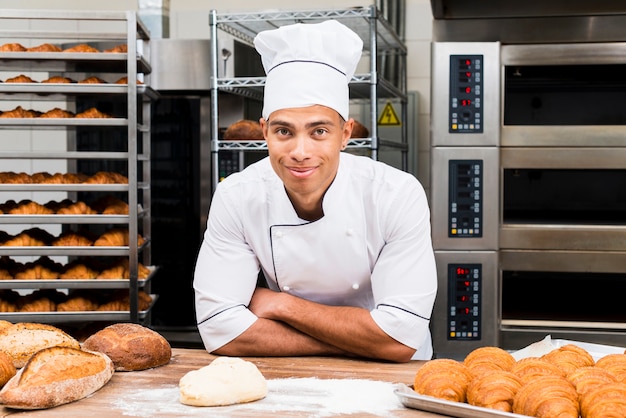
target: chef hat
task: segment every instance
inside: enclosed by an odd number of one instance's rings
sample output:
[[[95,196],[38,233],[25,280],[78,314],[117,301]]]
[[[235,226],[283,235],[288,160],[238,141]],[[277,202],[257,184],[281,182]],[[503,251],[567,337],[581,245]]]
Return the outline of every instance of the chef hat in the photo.
[[[266,74],[266,78],[262,116],[267,120],[272,112],[279,109],[323,105],[334,109],[346,120],[349,116],[349,93],[348,84],[353,75],[361,56],[363,43],[360,37],[346,26],[335,20],[328,20],[321,23],[310,24],[300,23],[280,27],[276,29],[261,32],[254,38],[254,44],[261,57]]]

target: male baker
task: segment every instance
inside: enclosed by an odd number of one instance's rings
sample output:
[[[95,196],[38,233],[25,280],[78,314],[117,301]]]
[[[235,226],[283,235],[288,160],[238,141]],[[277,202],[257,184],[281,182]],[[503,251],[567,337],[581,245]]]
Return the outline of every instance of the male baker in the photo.
[[[253,41],[267,73],[261,123],[269,156],[222,180],[213,197],[206,230],[197,261],[194,282],[198,327],[207,352],[230,356],[342,355],[402,362],[433,357],[429,323],[437,288],[436,270],[430,234],[430,214],[424,190],[414,176],[369,158],[344,152],[355,121],[349,117],[349,82],[361,57],[363,42],[354,32],[334,19],[316,24],[294,24],[259,33]],[[256,286],[261,271],[267,286]]]

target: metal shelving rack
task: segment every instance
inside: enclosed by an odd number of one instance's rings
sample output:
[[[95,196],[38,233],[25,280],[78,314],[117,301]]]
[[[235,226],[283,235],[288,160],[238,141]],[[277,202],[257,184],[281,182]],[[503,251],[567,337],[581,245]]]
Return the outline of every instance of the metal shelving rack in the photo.
[[[69,75],[83,73],[97,75],[104,73],[129,77],[126,84],[88,84],[0,83],[0,101],[29,100],[35,102],[59,100],[79,100],[83,97],[125,98],[127,116],[102,119],[44,119],[32,118],[0,119],[0,131],[15,129],[48,130],[63,130],[67,132],[67,152],[0,152],[0,159],[66,159],[69,166],[76,165],[77,160],[111,160],[126,161],[128,169],[128,184],[0,184],[0,192],[42,192],[63,191],[69,194],[83,191],[127,193],[129,215],[0,215],[0,231],[3,225],[90,224],[127,226],[129,231],[129,245],[117,247],[14,247],[0,246],[0,256],[123,256],[129,259],[129,279],[109,280],[12,280],[0,281],[0,289],[129,289],[130,310],[115,312],[70,312],[0,313],[0,318],[15,322],[25,321],[50,322],[119,321],[139,322],[148,318],[148,311],[140,312],[138,308],[138,292],[141,287],[149,293],[149,279],[138,279],[139,257],[153,273],[157,267],[151,266],[150,243],[150,102],[159,96],[150,87],[138,82],[138,74],[150,74],[151,68],[144,55],[149,46],[149,32],[133,11],[123,12],[86,12],[33,10],[0,10],[0,39],[36,45],[44,43],[126,43],[127,53],[16,52],[0,52],[0,71],[46,72]],[[76,151],[76,130],[85,127],[122,130],[126,126],[127,150],[122,152],[94,151]],[[145,241],[142,247],[138,246],[138,234],[140,229]],[[78,31],[58,29],[65,26],[78,26]],[[24,28],[23,22],[28,22],[28,30]]]
[[[248,45],[253,47],[253,39],[259,32],[295,23],[316,23],[335,18],[356,32],[364,42],[363,55],[369,58],[369,72],[355,74],[350,83],[350,97],[352,102],[369,104],[370,138],[356,138],[349,142],[348,149],[369,151],[371,158],[378,159],[378,152],[381,147],[396,149],[402,153],[402,168],[406,171],[408,164],[408,133],[406,121],[408,117],[407,103],[406,64],[407,49],[403,42],[375,6],[335,10],[312,10],[268,12],[234,13],[222,14],[212,9],[209,18],[212,54],[211,83],[211,142],[213,191],[219,181],[219,151],[228,150],[234,151],[259,150],[267,149],[264,141],[224,141],[219,138],[219,91],[227,92],[262,101],[265,77],[235,77],[227,78],[218,76],[218,64],[220,60],[218,54],[218,35],[223,32]],[[401,107],[401,141],[387,140],[378,136],[378,99],[391,98],[399,100]],[[378,59],[389,56],[400,56],[397,70],[399,73],[395,84],[380,75]]]

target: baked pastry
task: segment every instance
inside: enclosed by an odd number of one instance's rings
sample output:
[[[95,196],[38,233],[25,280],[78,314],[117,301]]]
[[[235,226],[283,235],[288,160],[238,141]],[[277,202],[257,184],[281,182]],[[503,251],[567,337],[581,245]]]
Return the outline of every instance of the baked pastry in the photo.
[[[3,243],[4,246],[46,246],[52,239],[52,235],[45,231],[39,228],[30,228],[32,229],[26,230],[14,237],[8,240]]]
[[[66,206],[57,210],[56,214],[63,215],[82,215],[97,214],[97,211],[94,210],[85,203],[81,201],[79,201]]]
[[[581,367],[568,374],[567,378],[575,387],[578,393],[582,395],[588,391],[599,385],[602,385],[608,383],[614,383],[618,381],[611,372],[602,368],[593,366],[589,366],[585,367]]]
[[[84,180],[84,184],[128,184],[128,178],[120,173],[100,171],[91,176]]]
[[[2,172],[0,175],[0,183],[7,184],[27,184],[31,183],[31,177],[27,174],[23,172],[18,173],[14,172]]]
[[[601,385],[595,387],[582,395],[580,401],[581,416],[585,418],[601,418],[626,417],[626,383],[610,383]]]
[[[45,215],[54,214],[51,210],[40,204],[36,202],[28,200],[29,201],[22,201],[15,207],[11,209],[7,212],[8,214],[21,215]]]
[[[74,83],[75,81],[67,77],[59,76],[53,76],[40,82],[42,83],[50,83],[61,84]]]
[[[40,264],[33,264],[29,267],[15,273],[14,279],[19,280],[55,280],[59,278],[59,273],[47,267]]]
[[[70,296],[66,301],[59,303],[56,307],[56,312],[75,312],[90,311],[94,311],[98,308],[98,304],[92,298],[85,296],[78,295],[76,296]]]
[[[93,77],[89,77],[78,82],[80,84],[106,84],[107,82],[101,78],[100,78],[96,76],[91,76]]]
[[[171,347],[167,340],[157,332],[138,324],[130,323],[118,323],[106,327],[87,338],[82,345],[84,349],[101,352],[107,355],[113,362],[116,371],[138,371],[161,366],[169,363],[172,354]]]
[[[544,359],[533,357],[520,359],[511,367],[511,372],[518,376],[522,383],[525,384],[538,378],[544,376],[552,376],[565,377],[565,372],[560,368]]]
[[[555,349],[544,355],[541,358],[546,360],[554,364],[565,371],[566,375],[580,367],[593,366],[595,362],[592,356],[584,349],[573,344],[568,344]]]
[[[596,367],[599,367],[609,371],[615,376],[618,382],[626,383],[626,354],[609,354],[599,359],[596,363]]]
[[[115,280],[124,279],[130,279],[129,261],[126,257],[117,263],[103,270],[97,275],[96,279],[111,279]],[[150,275],[150,270],[142,264],[138,262],[138,270],[137,275],[139,279],[145,279]]]
[[[2,387],[16,374],[17,370],[14,365],[10,356],[4,352],[0,351],[0,388]]]
[[[115,84],[128,84],[128,78],[129,77],[125,76],[123,77],[122,77],[115,82]],[[136,84],[139,85],[145,84],[142,81],[138,80],[136,80]]]
[[[47,43],[46,43],[33,47],[27,48],[28,53],[29,52],[60,52],[63,50],[58,46],[53,44]]]
[[[369,131],[363,124],[356,120],[354,120],[352,133],[351,134],[351,138],[367,138],[370,136]]]
[[[102,234],[99,238],[94,241],[93,246],[129,246],[129,232],[127,229],[119,228],[113,228],[108,231]],[[139,246],[143,245],[145,241],[139,234],[137,240],[137,245]]]
[[[506,351],[498,347],[492,346],[487,346],[478,348],[469,353],[464,359],[464,363],[468,368],[474,377],[493,371],[510,371],[515,361],[514,357]]]
[[[65,246],[70,247],[93,246],[93,240],[88,237],[84,234],[71,231],[69,231],[62,234],[56,239],[52,241],[52,246]]]
[[[442,358],[429,361],[419,368],[414,379],[414,389],[417,393],[456,402],[466,402],[467,388],[472,378],[471,373],[465,364],[455,360]]]
[[[85,53],[91,53],[100,52],[98,49],[91,46],[87,44],[80,44],[64,49],[63,52],[67,52],[72,53],[72,52]]]
[[[106,113],[102,112],[95,108],[91,108],[75,115],[76,118],[112,118],[112,116]]]
[[[130,310],[130,300],[128,290],[121,290],[116,293],[106,302],[100,305],[97,310],[100,311],[126,311]],[[138,310],[143,311],[147,310],[152,302],[152,297],[143,290],[138,290]]]
[[[107,49],[106,49],[102,52],[109,53],[126,53],[128,52],[128,48],[127,44],[121,44],[119,45],[115,45],[117,46]]]
[[[36,184],[40,183],[44,183],[46,179],[48,179],[53,176],[48,172],[36,172],[31,175],[30,178],[31,183]]]
[[[98,273],[97,271],[86,265],[83,263],[77,262],[75,263],[71,263],[66,266],[63,272],[59,273],[59,279],[82,280],[96,279]]]
[[[36,81],[31,78],[23,74],[16,76],[5,80],[6,83],[33,83]]]
[[[0,118],[34,118],[39,116],[40,114],[39,112],[32,110],[27,110],[21,107],[22,106],[18,106],[11,110],[3,112],[0,116]]]
[[[521,382],[517,376],[510,372],[502,370],[492,370],[491,372],[483,373],[472,379],[468,386],[467,393],[467,402],[472,405],[482,407],[493,409],[505,412],[512,412],[514,398],[521,386]]]
[[[44,118],[70,118],[74,117],[74,113],[63,109],[58,108],[54,108],[40,115],[39,117]]]
[[[19,368],[23,367],[32,355],[45,348],[55,346],[76,348],[80,350],[80,345],[78,341],[60,329],[51,325],[36,323],[17,323],[0,330],[0,351],[3,351],[10,356],[15,367]]]
[[[27,50],[24,46],[19,43],[6,43],[0,46],[0,52],[23,52]]]
[[[112,361],[103,353],[85,351],[78,348],[56,347],[50,347],[42,350],[33,355],[24,368],[17,373],[0,391],[0,402],[7,407],[21,409],[38,409],[49,408],[79,400],[95,392],[105,385],[112,378],[114,371]]]
[[[262,129],[259,123],[252,120],[242,119],[232,124],[228,127],[224,133],[224,140],[263,140],[264,138]]]
[[[0,280],[11,280],[13,279],[13,275],[10,273],[8,269],[0,268]]]
[[[565,378],[561,376],[540,376],[530,382],[523,384],[516,394],[513,405],[513,413],[520,414],[540,418],[558,417],[563,418],[579,418],[579,408],[578,394],[574,386]]]

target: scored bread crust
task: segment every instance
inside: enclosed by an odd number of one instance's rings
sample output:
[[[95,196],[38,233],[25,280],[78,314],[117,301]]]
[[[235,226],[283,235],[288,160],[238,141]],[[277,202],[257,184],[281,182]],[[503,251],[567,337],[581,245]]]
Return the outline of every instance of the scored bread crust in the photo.
[[[24,367],[28,360],[38,351],[45,348],[55,346],[59,346],[80,349],[80,343],[73,337],[58,328],[47,324],[31,323],[17,323],[0,330],[0,351],[3,351],[10,356],[16,368]]]
[[[105,354],[67,347],[50,347],[37,352],[28,362],[0,391],[0,403],[7,407],[21,409],[41,409],[54,407],[81,399],[93,393],[102,387],[110,380],[114,373],[113,363]]]
[[[137,371],[160,366],[169,363],[171,356],[171,347],[167,340],[157,332],[138,324],[130,323],[118,323],[106,327],[87,338],[83,343],[83,349],[102,352],[109,356],[113,362],[116,371]]]

